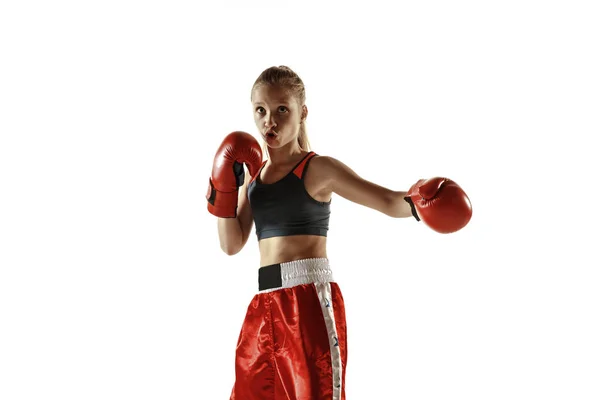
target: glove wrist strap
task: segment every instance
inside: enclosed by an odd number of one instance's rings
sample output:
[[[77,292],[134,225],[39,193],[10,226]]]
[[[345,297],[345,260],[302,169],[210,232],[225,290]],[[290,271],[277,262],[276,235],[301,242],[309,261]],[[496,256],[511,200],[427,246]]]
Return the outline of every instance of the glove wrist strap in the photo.
[[[410,205],[412,214],[418,222],[420,219],[418,215],[414,204],[412,200],[412,198],[407,196],[408,197],[404,197],[404,200]]]
[[[209,212],[217,217],[228,218],[233,218],[237,216],[238,190],[231,192],[223,192],[216,189],[213,184],[211,179],[209,179],[209,185],[206,197],[208,203],[207,206]]]

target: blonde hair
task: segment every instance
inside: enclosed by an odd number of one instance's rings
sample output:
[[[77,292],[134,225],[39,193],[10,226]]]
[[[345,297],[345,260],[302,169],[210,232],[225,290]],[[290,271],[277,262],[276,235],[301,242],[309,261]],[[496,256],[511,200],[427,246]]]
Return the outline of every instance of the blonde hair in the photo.
[[[290,68],[286,66],[273,66],[263,71],[256,80],[253,85],[251,93],[252,94],[256,88],[262,85],[268,85],[279,86],[288,89],[296,98],[300,106],[305,105],[305,87],[303,82],[299,76]],[[298,138],[299,147],[304,151],[310,151],[310,145],[306,131],[306,122],[302,121]]]

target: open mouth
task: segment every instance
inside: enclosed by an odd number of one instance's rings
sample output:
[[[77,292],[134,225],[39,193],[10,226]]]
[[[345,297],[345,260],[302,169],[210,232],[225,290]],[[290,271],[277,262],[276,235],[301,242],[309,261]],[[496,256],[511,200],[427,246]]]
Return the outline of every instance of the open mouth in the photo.
[[[268,138],[275,138],[277,135],[273,132],[267,132],[265,136]]]

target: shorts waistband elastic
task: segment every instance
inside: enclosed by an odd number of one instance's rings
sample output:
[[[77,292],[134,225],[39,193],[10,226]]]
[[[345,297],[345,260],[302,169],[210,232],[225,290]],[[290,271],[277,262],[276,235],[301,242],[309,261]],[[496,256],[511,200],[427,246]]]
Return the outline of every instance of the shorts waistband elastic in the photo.
[[[259,268],[259,292],[264,292],[271,291],[283,288],[287,288],[303,284],[333,282],[332,271],[327,258],[311,258],[270,265]]]

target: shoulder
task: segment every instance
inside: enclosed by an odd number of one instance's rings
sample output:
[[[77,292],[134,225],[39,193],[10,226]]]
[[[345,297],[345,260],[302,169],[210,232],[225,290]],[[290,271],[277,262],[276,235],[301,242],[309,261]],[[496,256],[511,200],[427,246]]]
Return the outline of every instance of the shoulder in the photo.
[[[320,155],[316,153],[315,154],[311,161],[312,165],[315,166],[320,169],[323,168],[329,169],[330,168],[335,168],[336,165],[339,161],[334,158],[330,156],[324,155]]]
[[[336,158],[331,156],[323,155],[315,155],[311,161],[311,166],[309,169],[311,175],[316,178],[322,183],[333,188],[341,182],[351,176],[355,175],[353,171],[345,164]]]
[[[331,156],[323,155],[316,154],[311,158],[310,163],[311,167],[309,168],[312,173],[317,173],[321,178],[328,176],[333,173],[336,167],[337,160]]]
[[[337,159],[331,156],[323,155],[315,155],[312,160],[313,168],[320,171],[324,175],[330,176],[334,177],[348,168],[344,163]]]

